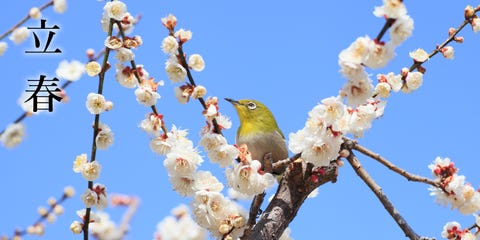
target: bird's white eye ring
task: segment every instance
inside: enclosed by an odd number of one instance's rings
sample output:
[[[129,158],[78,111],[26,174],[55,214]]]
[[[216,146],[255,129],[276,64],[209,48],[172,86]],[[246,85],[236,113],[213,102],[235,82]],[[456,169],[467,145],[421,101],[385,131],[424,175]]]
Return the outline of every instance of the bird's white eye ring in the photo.
[[[256,105],[254,102],[249,102],[248,101],[247,106],[250,110],[252,110],[256,109],[257,106]]]

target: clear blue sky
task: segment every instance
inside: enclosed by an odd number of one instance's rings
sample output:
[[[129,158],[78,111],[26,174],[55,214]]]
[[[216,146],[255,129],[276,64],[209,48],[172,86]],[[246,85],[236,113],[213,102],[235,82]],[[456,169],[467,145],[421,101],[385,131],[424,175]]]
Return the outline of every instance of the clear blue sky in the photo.
[[[359,36],[370,35],[373,39],[385,22],[372,14],[374,6],[382,5],[381,1],[278,1],[274,3],[263,1],[129,1],[125,4],[133,15],[142,14],[142,19],[133,32],[142,36],[144,44],[135,52],[137,64],[144,64],[149,73],[158,80],[164,79],[167,83],[157,91],[162,97],[157,106],[169,127],[173,124],[190,130],[190,138],[197,143],[199,130],[204,123],[200,105],[196,102],[180,106],[173,96],[173,85],[168,80],[164,71],[165,56],[159,45],[168,32],[161,26],[160,18],[172,13],[178,17],[178,27],[193,30],[193,39],[184,47],[187,54],[200,53],[206,61],[205,71],[193,74],[197,83],[206,86],[210,96],[257,99],[269,106],[286,136],[303,127],[308,111],[322,99],[336,94],[345,81],[338,72],[338,53]],[[474,187],[479,187],[477,145],[479,110],[476,103],[479,89],[477,58],[480,54],[480,37],[467,28],[461,33],[466,43],[453,45],[456,51],[453,62],[437,56],[425,65],[427,69],[423,86],[411,95],[395,94],[389,100],[384,117],[377,121],[359,142],[411,172],[430,177],[428,166],[437,156],[451,158]],[[14,149],[0,148],[0,187],[2,191],[0,203],[0,234],[11,235],[16,227],[23,228],[37,219],[36,209],[51,196],[59,196],[66,185],[75,186],[78,195],[64,204],[66,213],[46,229],[45,239],[81,239],[70,234],[69,225],[76,218],[75,211],[83,207],[79,196],[87,186],[86,181],[71,170],[75,156],[82,153],[90,154],[93,116],[85,109],[86,94],[97,90],[97,79],[85,76],[66,90],[71,102],[57,107],[53,114],[42,114],[25,120],[27,136],[24,142]],[[161,157],[150,151],[148,136],[137,127],[149,109],[137,104],[132,90],[123,88],[115,82],[113,71],[108,71],[103,94],[115,104],[114,110],[101,115],[102,121],[110,125],[115,135],[114,145],[108,151],[98,151],[97,158],[104,167],[99,181],[107,186],[108,192],[136,195],[141,198],[142,203],[132,223],[128,239],[151,239],[157,223],[170,213],[170,209],[181,203],[189,203],[191,199],[179,197],[171,188]],[[337,183],[323,185],[317,198],[307,200],[290,226],[294,239],[403,239],[403,234],[369,190],[347,164],[340,170]],[[44,19],[61,26],[52,44],[63,49],[63,54],[48,56],[31,56],[23,53],[33,47],[33,36],[17,47],[9,41],[9,48],[0,61],[3,76],[2,85],[0,123],[2,129],[22,113],[16,102],[26,86],[26,79],[41,74],[54,76],[59,61],[76,59],[86,63],[86,48],[101,49],[106,35],[101,31],[100,22],[104,2],[91,1],[68,1],[68,10],[60,16],[50,8],[43,12]],[[438,238],[446,221],[457,220],[464,226],[470,226],[475,219],[435,204],[427,185],[409,182],[369,159],[359,155],[363,164],[418,234]],[[399,72],[401,68],[412,64],[407,53],[421,46],[429,51],[446,38],[448,27],[458,26],[463,19],[463,9],[467,4],[478,5],[477,1],[458,0],[439,3],[424,1],[406,1],[407,10],[416,23],[413,36],[397,49],[397,57],[385,68],[369,72],[374,76],[378,73]],[[4,32],[21,19],[31,7],[43,5],[46,0],[4,1],[0,32]],[[232,107],[222,100],[219,110],[233,119],[233,129],[225,132],[227,139],[233,143],[238,120]],[[200,168],[221,175],[220,168],[206,163]],[[120,219],[122,211],[106,208],[115,220]],[[25,26],[37,26],[38,22],[30,19]]]

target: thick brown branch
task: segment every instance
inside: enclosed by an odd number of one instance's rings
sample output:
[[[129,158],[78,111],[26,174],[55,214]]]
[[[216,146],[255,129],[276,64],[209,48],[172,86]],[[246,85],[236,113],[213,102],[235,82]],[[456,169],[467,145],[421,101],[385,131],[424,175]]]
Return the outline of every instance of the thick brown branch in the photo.
[[[305,163],[302,159],[298,159],[289,165],[275,195],[255,226],[250,234],[249,239],[262,239],[267,240],[278,239],[294,218],[306,198],[315,188],[328,182],[335,182],[337,175],[337,166],[336,161],[332,162],[329,166],[325,168],[325,171],[319,171],[324,174],[317,174],[315,178],[305,177],[313,173],[307,174],[307,171],[311,170],[313,166],[307,167],[310,163]]]
[[[346,148],[350,150],[353,149],[377,161],[391,170],[399,174],[407,179],[408,181],[421,182],[428,184],[435,187],[440,187],[440,183],[425,177],[413,174],[395,165],[380,155],[365,147],[359,144],[353,140],[348,138],[344,138]]]
[[[421,237],[417,234],[414,231],[409,225],[405,219],[400,215],[399,211],[395,208],[391,202],[382,190],[382,189],[373,179],[363,167],[355,156],[351,150],[347,159],[350,164],[354,170],[357,174],[372,191],[376,196],[382,204],[387,211],[392,217],[408,238],[413,240],[428,239],[428,238]]]

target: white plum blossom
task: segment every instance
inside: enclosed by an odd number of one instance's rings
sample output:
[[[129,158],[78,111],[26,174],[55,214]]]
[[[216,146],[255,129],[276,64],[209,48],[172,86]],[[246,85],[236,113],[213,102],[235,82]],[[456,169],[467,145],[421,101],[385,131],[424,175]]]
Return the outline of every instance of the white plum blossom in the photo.
[[[82,170],[82,175],[85,179],[89,181],[93,181],[99,178],[101,171],[101,165],[97,162],[99,161],[92,161],[94,162],[89,162],[85,164]]]
[[[441,234],[442,237],[448,239],[456,240],[461,238],[462,240],[463,240],[462,235],[464,234],[462,230],[461,225],[457,222],[453,221],[455,222],[448,222],[445,226],[444,224],[443,230]]]
[[[70,230],[71,230],[73,234],[78,234],[82,233],[83,229],[83,223],[82,223],[78,221],[73,221],[70,226]]]
[[[234,164],[233,168],[227,168],[226,173],[227,179],[230,187],[239,192],[251,196],[253,196],[261,193],[271,186],[275,183],[275,179],[272,174],[268,173],[264,173],[260,171],[262,165],[258,160],[254,160],[247,163],[242,163]]]
[[[86,71],[89,76],[94,77],[92,76],[97,76],[101,71],[102,70],[101,66],[98,62],[94,61],[89,61],[85,66]]]
[[[216,120],[218,125],[223,129],[230,129],[232,125],[232,123],[230,119],[227,116],[220,114],[215,118]]]
[[[344,76],[349,79],[352,78],[356,78],[363,77],[364,71],[362,65],[365,61],[368,56],[372,53],[375,48],[375,42],[367,36],[363,37],[359,37],[346,49],[342,50],[339,56],[339,64],[341,67],[341,71]]]
[[[200,191],[207,191],[220,192],[222,191],[224,187],[222,183],[218,181],[218,180],[211,172],[207,171],[199,171],[195,173],[194,178],[195,179],[192,188],[195,192]]]
[[[295,153],[302,153],[302,158],[306,161],[310,162],[316,166],[328,166],[331,161],[336,159],[340,150],[340,146],[343,142],[341,136],[336,136],[330,131],[320,131],[316,132],[312,129],[306,128],[303,129],[289,135],[290,142],[288,146],[291,151]]]
[[[357,106],[365,103],[367,99],[373,95],[373,89],[372,80],[366,76],[365,78],[355,79],[351,79],[342,87],[341,91],[341,95],[347,97],[347,104],[350,106]]]
[[[365,65],[369,67],[370,68],[379,68],[383,67],[395,56],[394,47],[392,44],[388,43],[385,44],[375,43],[373,48],[363,63]]]
[[[34,112],[33,110],[34,106],[33,101],[27,101],[31,96],[31,94],[23,91],[17,102],[22,109],[23,111],[27,113],[27,115],[38,114],[40,113],[40,111]]]
[[[177,18],[172,14],[169,14],[167,17],[161,18],[162,25],[169,29],[171,29],[175,28],[177,22]]]
[[[445,47],[444,47],[440,50],[443,56],[447,59],[453,59],[454,57],[454,50],[452,46],[447,46]]]
[[[428,60],[429,60],[429,56],[427,52],[424,50],[420,48],[419,48],[414,51],[409,53],[409,56],[417,62],[424,62]]]
[[[94,184],[92,188],[93,190],[96,194],[97,198],[94,205],[97,209],[97,210],[101,210],[108,206],[106,187],[105,186],[105,185],[97,183],[95,184]]]
[[[414,28],[414,22],[412,18],[408,15],[403,15],[396,19],[392,26],[391,27],[389,32],[390,34],[390,41],[393,45],[397,46],[399,45],[409,37],[411,36]]]
[[[205,148],[206,151],[209,151],[214,149],[220,146],[227,144],[227,140],[226,139],[223,135],[215,133],[209,132],[207,132],[203,134],[199,142],[199,145]]]
[[[174,124],[169,132],[168,132],[166,137],[160,136],[155,138],[150,142],[150,146],[153,151],[159,154],[164,155],[168,154],[170,152],[175,148],[193,149],[193,143],[186,137],[188,133],[187,130],[182,130],[178,129]]]
[[[85,166],[88,162],[87,155],[85,154],[81,154],[76,157],[74,162],[73,165],[73,171],[77,173],[81,173],[83,170]]]
[[[422,84],[423,82],[423,74],[419,72],[409,72],[405,79],[406,83],[406,86],[410,92],[411,91],[418,89]]]
[[[175,87],[174,90],[174,94],[178,102],[182,104],[186,104],[189,100],[190,96],[189,93],[180,87]]]
[[[113,143],[113,133],[109,126],[105,124],[101,123],[99,123],[99,131],[95,139],[96,147],[99,149],[104,150],[111,146]]]
[[[197,54],[191,54],[188,60],[188,66],[192,69],[196,71],[202,71],[205,67],[205,63],[201,55]]]
[[[388,98],[392,89],[390,84],[386,82],[379,82],[375,87],[374,93],[378,95],[383,98]]]
[[[202,227],[209,229],[220,225],[220,221],[225,217],[225,208],[227,207],[228,201],[222,194],[217,192],[203,191],[196,191],[194,198],[191,208],[192,208],[195,221]]]
[[[29,34],[29,29],[28,31],[27,27],[18,27],[20,28],[15,28],[11,34],[9,38],[12,41],[16,44],[19,44],[26,40]]]
[[[403,84],[402,76],[399,74],[395,74],[392,72],[391,72],[386,75],[382,74],[378,74],[377,77],[378,81],[381,83],[385,82],[389,84],[391,88],[394,92],[398,92],[402,88]]]
[[[177,83],[182,82],[186,79],[187,73],[184,67],[180,64],[177,62],[176,58],[172,58],[172,57],[167,60],[165,69],[167,73],[168,77],[172,82],[173,83]]]
[[[291,232],[291,229],[287,227],[282,234],[279,239],[280,240],[292,240],[294,239],[290,236]]]
[[[107,36],[107,37],[104,42],[104,45],[110,49],[114,49],[114,50],[118,49],[123,46],[123,42],[121,38],[114,36]]]
[[[153,136],[158,137],[160,133],[159,132],[161,129],[163,125],[163,116],[164,115],[151,113],[146,115],[145,119],[140,123],[139,127],[146,132],[152,135]]]
[[[63,79],[70,81],[76,81],[81,78],[82,75],[85,71],[85,64],[82,63],[76,60],[73,60],[70,62],[63,60],[59,65],[56,70],[56,76]]]
[[[478,33],[476,32],[480,31],[480,18],[476,17],[478,18],[473,18],[471,22],[472,28],[472,30],[475,32],[473,33]]]
[[[92,189],[87,188],[84,193],[80,196],[82,201],[87,208],[89,208],[95,205],[97,201],[98,197],[95,191],[91,190]]]
[[[166,159],[164,161],[164,165],[166,168],[169,176],[191,176],[194,174],[198,167],[203,161],[202,157],[193,149],[186,149],[176,147],[171,152],[166,155]]]
[[[472,214],[478,212],[480,209],[480,193],[474,189],[471,185],[465,182],[465,176],[456,174],[458,170],[448,158],[443,158],[437,157],[434,162],[428,166],[431,170],[433,175],[436,180],[441,182],[442,188],[432,187],[429,190],[431,191],[430,195],[435,196],[436,203],[446,206],[450,205],[453,208],[457,208],[461,214]]]
[[[171,211],[173,216],[166,216],[162,221],[157,224],[157,228],[154,234],[154,240],[208,240],[208,234],[205,229],[200,227],[194,222],[185,205],[181,205]],[[182,209],[182,212],[176,213],[180,211],[177,209]]]
[[[407,11],[405,5],[404,5],[402,0],[383,0],[383,5],[379,7],[375,7],[373,14],[378,17],[382,17],[392,18],[396,19],[407,14]]]
[[[195,177],[194,175],[190,176],[181,176],[173,175],[175,176],[170,176],[170,178],[169,179],[172,185],[174,191],[175,191],[181,196],[187,197],[192,196],[194,195],[195,191],[193,187],[195,181]]]
[[[40,9],[37,7],[32,7],[29,11],[29,16],[33,19],[37,19],[41,18],[42,15]]]
[[[337,121],[342,118],[346,110],[346,106],[342,103],[342,99],[338,96],[326,98],[321,101],[321,104],[316,105],[309,113],[310,120],[319,121],[323,121],[327,125],[332,125]]]
[[[182,196],[192,196],[198,191],[206,191],[221,192],[224,187],[222,183],[218,181],[219,180],[208,171],[199,171],[190,176],[171,176],[170,180],[175,191]]]
[[[12,148],[16,146],[22,142],[24,138],[25,132],[25,126],[21,123],[15,123],[8,125],[4,132],[0,135],[0,141],[2,145],[8,148]]]
[[[193,90],[192,95],[193,98],[197,99],[201,98],[205,96],[207,91],[205,87],[200,85],[196,86]]]
[[[116,65],[115,63],[116,73],[116,81],[122,86],[128,88],[133,88],[137,86],[138,85],[138,81],[134,75],[132,69],[128,66],[123,66],[122,64],[118,63]]]
[[[120,228],[116,226],[115,222],[111,220],[109,214],[104,212],[97,212],[96,215],[97,215],[98,221],[89,224],[89,227],[92,235],[96,237],[96,239],[109,240],[120,240],[124,238],[124,233]]]
[[[362,105],[357,107],[356,109],[351,110],[350,109],[351,113],[348,120],[349,128],[349,132],[353,134],[354,134],[355,137],[362,137],[365,130],[370,129],[372,121],[377,117],[376,110],[376,106],[372,104],[365,104],[367,105]]]
[[[201,191],[197,191],[195,194],[194,199],[191,205],[192,212],[195,220],[199,226],[203,227],[209,230],[216,238],[220,238],[228,233],[235,240],[243,234],[245,223],[245,212],[234,202],[229,200],[219,193],[215,192]]]
[[[137,101],[138,102],[143,105],[149,107],[155,105],[160,96],[157,92],[152,90],[150,87],[146,86],[140,86],[135,90],[135,94]]]
[[[104,12],[107,14],[108,18],[112,18],[119,21],[123,19],[127,12],[127,9],[126,4],[125,4],[122,2],[117,0],[115,1],[108,1],[104,7]]]
[[[237,158],[238,154],[239,154],[238,150],[235,146],[226,144],[224,144],[208,151],[208,156],[210,160],[212,163],[216,163],[220,165],[220,167],[225,167],[232,164],[235,158]]]
[[[128,62],[132,61],[135,57],[135,55],[132,50],[124,47],[123,47],[116,49],[116,53],[115,57],[118,61],[122,63],[124,62]]]
[[[178,50],[179,45],[177,40],[175,37],[171,36],[168,36],[164,38],[162,42],[162,46],[161,47],[163,52],[169,54],[176,54]]]
[[[188,30],[186,30],[182,28],[182,29],[177,30],[174,34],[175,37],[178,38],[179,41],[184,43],[192,38],[192,32]]]
[[[67,8],[67,5],[66,0],[53,0],[54,10],[56,12],[61,14],[65,12]]]
[[[3,41],[1,41],[0,44],[0,56],[4,56],[3,55],[7,49],[8,47],[8,46],[7,42]]]
[[[107,106],[105,98],[103,95],[95,93],[89,93],[87,97],[86,106],[88,111],[92,114],[99,114],[105,111]]]

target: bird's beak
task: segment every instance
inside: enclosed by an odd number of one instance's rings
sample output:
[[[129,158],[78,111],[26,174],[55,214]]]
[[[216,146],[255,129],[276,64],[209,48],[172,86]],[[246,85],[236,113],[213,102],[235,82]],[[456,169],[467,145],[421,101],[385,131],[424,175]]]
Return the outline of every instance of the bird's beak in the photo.
[[[241,104],[237,101],[230,98],[226,98],[224,99],[234,105],[238,105]]]

